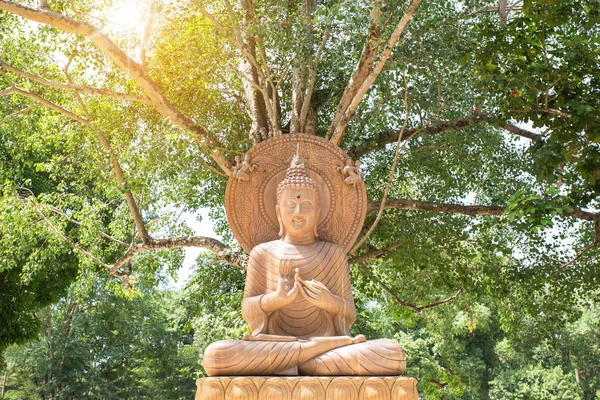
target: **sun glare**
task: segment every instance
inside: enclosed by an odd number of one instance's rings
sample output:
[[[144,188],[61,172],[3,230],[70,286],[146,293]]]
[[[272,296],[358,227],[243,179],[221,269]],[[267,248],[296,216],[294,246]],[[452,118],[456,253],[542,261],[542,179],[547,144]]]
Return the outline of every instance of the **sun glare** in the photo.
[[[124,2],[120,2],[113,7],[108,11],[107,16],[111,30],[119,31],[142,32],[144,23],[139,2],[131,1],[126,1]]]

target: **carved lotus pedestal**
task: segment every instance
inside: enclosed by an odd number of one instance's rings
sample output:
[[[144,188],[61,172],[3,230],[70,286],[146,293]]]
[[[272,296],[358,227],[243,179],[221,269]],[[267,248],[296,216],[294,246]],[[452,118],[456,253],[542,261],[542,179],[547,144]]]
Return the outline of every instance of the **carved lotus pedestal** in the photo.
[[[195,400],[318,400],[418,400],[418,394],[416,388],[417,379],[401,376],[385,377],[285,377],[251,376],[253,377],[218,377],[204,378],[196,380],[197,390]]]

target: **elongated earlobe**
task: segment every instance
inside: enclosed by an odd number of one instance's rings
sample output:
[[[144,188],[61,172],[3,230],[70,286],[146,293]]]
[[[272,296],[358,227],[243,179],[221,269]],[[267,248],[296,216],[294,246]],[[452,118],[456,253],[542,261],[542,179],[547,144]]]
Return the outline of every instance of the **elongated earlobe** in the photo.
[[[319,237],[318,232],[318,221],[320,213],[320,210],[318,206],[317,205],[315,214],[316,216],[314,224],[314,237],[317,238]]]
[[[280,210],[280,206],[278,205],[276,205],[276,213],[277,219],[279,223],[280,231],[279,229],[278,235],[281,237],[283,237],[285,233],[285,230],[281,219]]]

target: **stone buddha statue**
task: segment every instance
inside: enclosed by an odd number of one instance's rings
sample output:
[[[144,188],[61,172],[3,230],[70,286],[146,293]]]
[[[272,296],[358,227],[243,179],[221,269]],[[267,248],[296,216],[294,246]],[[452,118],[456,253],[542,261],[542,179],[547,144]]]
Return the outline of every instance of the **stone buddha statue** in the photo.
[[[227,340],[212,343],[204,352],[204,366],[209,376],[238,375],[307,375],[320,376],[347,375],[380,376],[401,374],[405,368],[405,353],[396,341],[385,339],[367,341],[363,335],[350,337],[350,328],[357,317],[351,289],[346,250],[335,243],[319,240],[317,230],[320,203],[317,185],[308,175],[302,158],[298,151],[277,188],[276,214],[280,229],[280,239],[258,244],[252,248],[248,265],[242,309],[242,315],[252,331],[241,340]]]

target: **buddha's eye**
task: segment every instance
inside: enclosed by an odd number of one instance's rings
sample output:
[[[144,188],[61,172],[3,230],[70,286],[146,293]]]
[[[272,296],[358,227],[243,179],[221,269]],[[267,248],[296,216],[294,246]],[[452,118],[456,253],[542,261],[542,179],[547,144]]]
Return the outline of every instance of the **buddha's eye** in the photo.
[[[312,205],[313,204],[309,201],[305,201],[302,203],[302,207],[305,208],[310,208]]]
[[[293,208],[297,207],[296,206],[296,202],[292,200],[288,200],[286,203],[286,207]]]

